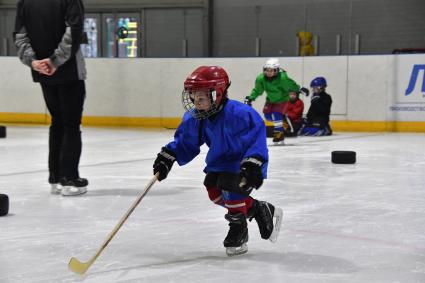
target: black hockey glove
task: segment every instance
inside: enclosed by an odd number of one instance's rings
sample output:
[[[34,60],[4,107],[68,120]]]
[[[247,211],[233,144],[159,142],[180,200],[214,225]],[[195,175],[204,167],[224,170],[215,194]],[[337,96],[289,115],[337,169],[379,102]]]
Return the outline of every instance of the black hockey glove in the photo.
[[[250,157],[243,160],[240,167],[240,181],[239,185],[242,191],[249,194],[253,189],[258,189],[262,185],[263,181],[263,177],[261,167],[264,162],[254,157]]]
[[[300,94],[301,93],[307,97],[308,97],[310,93],[309,89],[308,89],[304,87],[303,86],[300,90]]]
[[[249,97],[251,96],[246,96],[244,102],[246,104],[250,106],[252,106],[252,102],[253,100]]]
[[[167,176],[173,165],[176,159],[173,152],[164,147],[163,147],[161,152],[157,154],[157,157],[153,165],[153,170],[154,176],[158,171],[159,173],[158,180],[160,181],[164,180]]]

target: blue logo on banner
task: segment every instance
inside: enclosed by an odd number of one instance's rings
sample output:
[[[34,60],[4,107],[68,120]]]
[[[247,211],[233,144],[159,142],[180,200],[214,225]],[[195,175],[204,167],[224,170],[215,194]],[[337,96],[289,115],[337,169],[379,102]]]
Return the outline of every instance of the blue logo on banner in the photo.
[[[418,77],[419,71],[423,70],[424,72],[424,74],[422,80],[422,86],[421,90],[425,93],[425,65],[414,65],[411,75],[410,79],[409,84],[406,90],[405,95],[406,96],[410,95],[414,90],[416,83]]]

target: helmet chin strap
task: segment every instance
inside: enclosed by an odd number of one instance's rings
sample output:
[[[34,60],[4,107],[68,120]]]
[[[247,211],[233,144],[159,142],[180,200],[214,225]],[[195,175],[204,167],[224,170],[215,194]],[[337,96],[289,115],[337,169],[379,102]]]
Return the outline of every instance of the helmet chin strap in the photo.
[[[224,107],[224,103],[221,103],[217,109],[217,113],[221,111],[223,108]]]

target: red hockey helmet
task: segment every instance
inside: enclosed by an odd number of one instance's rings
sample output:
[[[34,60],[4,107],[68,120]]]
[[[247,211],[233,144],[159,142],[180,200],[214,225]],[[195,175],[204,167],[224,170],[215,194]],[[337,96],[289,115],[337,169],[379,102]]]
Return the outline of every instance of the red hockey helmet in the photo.
[[[220,111],[223,100],[227,95],[227,90],[230,85],[230,80],[225,70],[218,66],[200,66],[187,77],[184,83],[184,90],[182,96],[183,107],[196,119],[204,119]],[[207,93],[211,102],[211,106],[209,110],[197,110],[194,103],[193,93],[199,91]]]

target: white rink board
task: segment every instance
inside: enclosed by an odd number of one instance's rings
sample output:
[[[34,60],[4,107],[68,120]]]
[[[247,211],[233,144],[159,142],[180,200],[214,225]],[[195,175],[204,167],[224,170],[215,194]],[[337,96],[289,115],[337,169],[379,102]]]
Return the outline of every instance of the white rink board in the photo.
[[[181,95],[184,79],[197,67],[203,65],[220,65],[228,71],[232,84],[229,90],[231,98],[242,101],[252,90],[256,76],[260,73],[266,58],[170,58],[108,59],[87,59],[88,76],[87,85],[87,96],[84,115],[88,116],[173,118],[182,116]],[[422,86],[425,82],[425,70],[421,69],[418,74],[414,89],[409,95],[405,95],[415,65],[425,66],[425,55],[382,55],[380,56],[344,56],[322,57],[286,57],[280,58],[282,66],[297,83],[308,87],[310,81],[317,76],[325,76],[328,81],[328,91],[333,97],[332,115],[331,119],[353,121],[425,121],[425,91],[422,91]],[[0,57],[0,112],[33,113],[45,113],[40,88],[31,81],[28,68],[22,65],[17,58]],[[262,95],[253,105],[260,113],[266,97]],[[304,98],[306,112],[309,105],[309,98]]]
[[[333,102],[331,110],[333,115],[347,115],[347,73],[348,57],[344,56],[334,56],[332,57],[306,57],[304,60],[304,65],[303,80],[305,85],[309,88],[309,85],[312,79],[316,77],[325,77],[328,85],[327,92],[331,95]],[[305,107],[305,112],[307,112],[310,105],[310,98],[304,99]]]
[[[20,63],[19,59],[14,57],[0,57],[0,112],[32,113],[45,113],[46,111],[41,89],[38,84],[33,83],[30,71],[28,67]]]

